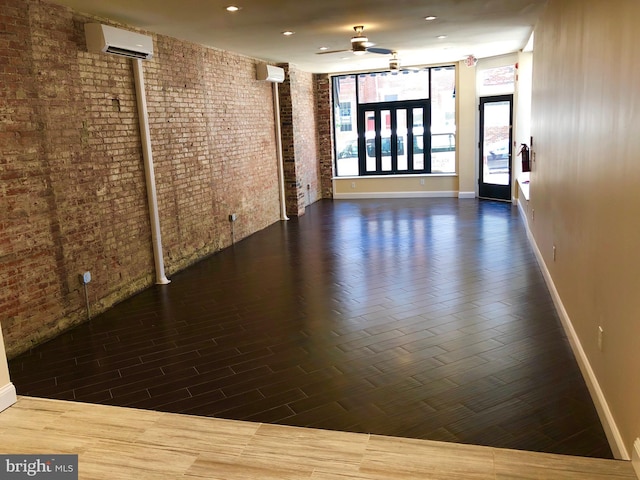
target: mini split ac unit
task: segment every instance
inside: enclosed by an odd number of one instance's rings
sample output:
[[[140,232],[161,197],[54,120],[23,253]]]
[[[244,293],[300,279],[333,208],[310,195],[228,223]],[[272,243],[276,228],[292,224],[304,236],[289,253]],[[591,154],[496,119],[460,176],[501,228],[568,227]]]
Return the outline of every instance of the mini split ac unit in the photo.
[[[153,42],[151,37],[134,32],[96,23],[87,23],[85,26],[85,33],[88,52],[97,53],[103,52],[132,58],[145,59],[150,59],[153,55]]]
[[[278,83],[284,82],[285,77],[285,73],[283,68],[263,63],[261,63],[256,66],[257,80],[261,80],[269,82]]]

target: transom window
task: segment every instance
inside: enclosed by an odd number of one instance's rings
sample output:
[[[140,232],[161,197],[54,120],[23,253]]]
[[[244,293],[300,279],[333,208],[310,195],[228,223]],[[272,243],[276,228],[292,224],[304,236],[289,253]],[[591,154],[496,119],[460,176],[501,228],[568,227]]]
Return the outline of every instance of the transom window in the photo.
[[[336,175],[343,176],[443,173],[455,173],[455,67],[449,66],[394,73],[387,72],[337,76],[333,78]],[[357,124],[355,130],[350,127]],[[358,106],[352,110],[351,105]]]

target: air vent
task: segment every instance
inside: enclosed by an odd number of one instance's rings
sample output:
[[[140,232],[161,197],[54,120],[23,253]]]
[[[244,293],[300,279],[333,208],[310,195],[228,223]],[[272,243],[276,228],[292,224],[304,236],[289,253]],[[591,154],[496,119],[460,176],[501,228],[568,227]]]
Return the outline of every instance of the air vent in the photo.
[[[147,54],[130,50],[116,47],[112,46],[108,46],[106,50],[106,54],[107,53],[133,58],[148,59],[149,55]]]

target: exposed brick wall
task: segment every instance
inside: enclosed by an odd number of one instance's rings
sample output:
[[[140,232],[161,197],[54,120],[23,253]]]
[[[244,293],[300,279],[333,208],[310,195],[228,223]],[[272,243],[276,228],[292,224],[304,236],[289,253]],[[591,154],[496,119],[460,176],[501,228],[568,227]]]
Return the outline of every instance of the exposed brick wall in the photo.
[[[31,320],[43,311],[47,311],[47,318],[56,318],[63,310],[59,302],[63,295],[64,284],[56,277],[63,276],[63,253],[59,247],[60,224],[50,213],[55,207],[51,177],[51,167],[44,159],[46,139],[43,133],[48,119],[42,117],[38,73],[33,63],[33,46],[30,31],[30,17],[20,1],[2,1],[0,23],[0,221],[0,308],[3,329],[7,327],[7,320],[11,321],[10,328],[31,333]],[[5,330],[5,341],[9,343],[11,331]]]
[[[169,271],[181,268],[204,253],[218,250],[231,244],[231,231],[228,214],[237,213],[238,219],[234,226],[236,241],[278,220],[278,188],[271,84],[255,80],[255,60],[226,52],[210,49],[160,36],[156,43],[158,61],[151,64],[146,77],[159,200],[159,209],[163,212],[162,231]]]
[[[293,70],[294,80],[293,98],[294,114],[293,121],[296,143],[295,141],[296,170],[300,185],[300,190],[298,194],[299,201],[304,208],[321,198],[319,181],[318,152],[318,141],[316,123],[316,109],[314,75],[300,70]]]
[[[84,293],[77,276],[88,269],[93,274],[89,289],[92,311],[99,312],[154,282],[154,270],[136,101],[131,59],[86,52],[83,25],[88,21],[98,21],[42,0],[0,0],[0,265],[0,320],[9,357],[85,319]],[[153,34],[156,53],[144,66],[166,272],[171,273],[232,243],[228,213],[238,213],[234,239],[241,239],[279,220],[277,171],[271,85],[254,80],[256,60]]]
[[[298,192],[299,188],[298,180],[296,175],[295,154],[295,141],[293,125],[293,112],[291,78],[291,70],[289,64],[281,64],[280,67],[284,69],[285,73],[285,81],[278,85],[280,114],[282,148],[285,198],[286,209],[287,215],[293,216],[297,216],[299,212]]]
[[[279,87],[285,178],[285,190],[287,213],[294,216],[299,216],[304,214],[306,206],[322,198],[318,159],[318,134],[316,118],[316,90],[313,74],[301,71],[292,65],[284,65],[287,80]]]
[[[316,111],[318,143],[318,153],[320,177],[320,189],[322,198],[333,198],[332,180],[333,174],[333,133],[331,91],[331,78],[326,74],[314,74],[315,89]]]

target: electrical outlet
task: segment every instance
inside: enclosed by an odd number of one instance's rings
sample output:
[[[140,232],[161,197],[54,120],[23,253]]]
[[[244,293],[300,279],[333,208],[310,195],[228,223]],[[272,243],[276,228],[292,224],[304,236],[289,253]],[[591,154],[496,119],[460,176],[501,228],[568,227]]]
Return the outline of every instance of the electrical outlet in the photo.
[[[597,342],[599,351],[603,351],[603,337],[604,333],[603,328],[604,327],[600,326],[598,328],[598,333]]]
[[[535,220],[535,209],[532,209],[531,214],[532,220]]]
[[[231,215],[230,213],[228,218],[230,222],[235,222],[237,219],[237,214],[233,213]]]
[[[354,189],[355,189],[356,184],[354,183],[356,182],[352,182],[351,184],[351,188]]]
[[[423,178],[421,179],[420,180],[420,185],[425,185],[425,179]]]
[[[556,247],[557,246],[553,245],[553,259],[555,262],[556,258]]]
[[[79,279],[81,284],[85,285],[91,282],[91,273],[88,271],[85,272],[79,275]]]

